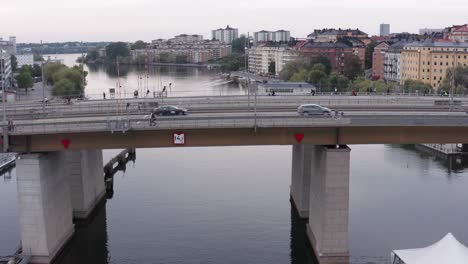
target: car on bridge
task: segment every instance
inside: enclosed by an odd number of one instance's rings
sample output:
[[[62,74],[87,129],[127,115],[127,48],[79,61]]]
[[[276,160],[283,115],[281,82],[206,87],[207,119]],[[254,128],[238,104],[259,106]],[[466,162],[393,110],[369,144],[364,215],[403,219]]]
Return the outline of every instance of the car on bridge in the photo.
[[[188,112],[188,110],[184,108],[182,108],[175,106],[169,105],[165,105],[167,106],[161,106],[159,107],[154,109],[153,112],[156,115],[162,116],[167,115],[186,115]]]
[[[297,112],[301,115],[307,116],[310,115],[330,115],[332,114],[332,110],[328,109],[330,108],[323,107],[319,105],[315,104],[303,104],[298,107]]]

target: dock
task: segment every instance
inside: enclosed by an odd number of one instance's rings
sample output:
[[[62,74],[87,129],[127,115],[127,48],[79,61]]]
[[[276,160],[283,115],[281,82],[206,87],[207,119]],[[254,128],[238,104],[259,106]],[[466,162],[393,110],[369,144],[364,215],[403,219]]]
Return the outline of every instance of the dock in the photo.
[[[14,167],[16,163],[17,155],[16,153],[1,153],[0,156],[0,175]]]
[[[416,144],[416,149],[420,150],[427,153],[431,154],[439,158],[447,160],[453,157],[466,156],[468,155],[468,152],[463,152],[462,144]]]
[[[119,170],[126,171],[126,164],[130,161],[136,161],[136,151],[134,147],[130,149],[126,149],[121,152],[109,161],[104,167],[104,178],[106,190],[106,195],[107,199],[111,199],[113,196],[113,177]]]

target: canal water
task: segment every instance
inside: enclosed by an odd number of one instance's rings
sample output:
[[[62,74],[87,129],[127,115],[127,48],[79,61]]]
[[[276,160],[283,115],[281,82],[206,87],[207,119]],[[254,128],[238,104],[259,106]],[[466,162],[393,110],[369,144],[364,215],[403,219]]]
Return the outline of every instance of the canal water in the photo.
[[[249,147],[232,147],[137,149],[135,163],[130,163],[114,176],[114,195],[101,206],[87,223],[77,223],[75,236],[56,264],[97,263],[128,264],[132,263],[197,264],[203,263],[308,264],[314,263],[305,234],[305,226],[292,209],[289,199],[289,187],[291,179],[292,146],[253,146]],[[422,247],[429,245],[451,232],[462,242],[468,245],[468,165],[442,161],[416,151],[412,146],[378,145],[351,146],[349,242],[352,264],[389,263],[391,249]],[[19,232],[15,169],[0,178],[0,255],[12,254],[19,242]],[[102,83],[111,83],[115,78],[99,70],[89,74],[89,86],[96,91],[101,88],[93,80],[103,76]],[[205,82],[212,80],[212,73],[199,72],[194,78],[194,88],[198,81]],[[105,150],[104,160],[110,160],[119,150]],[[241,88],[224,86],[209,88],[237,91]],[[182,79],[190,80],[191,72]]]

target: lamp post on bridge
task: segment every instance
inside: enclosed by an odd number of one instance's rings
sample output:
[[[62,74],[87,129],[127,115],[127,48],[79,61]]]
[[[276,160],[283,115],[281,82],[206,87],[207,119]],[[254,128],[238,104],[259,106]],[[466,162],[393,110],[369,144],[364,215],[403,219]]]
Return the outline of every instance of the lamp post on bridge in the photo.
[[[2,124],[3,132],[3,152],[7,152],[9,143],[8,140],[8,130],[6,118],[6,100],[5,95],[6,97],[5,88],[5,80],[6,82],[5,75],[5,62],[4,53],[6,53],[0,47],[0,71],[2,78],[1,77],[2,83],[2,93],[3,113],[3,120]]]

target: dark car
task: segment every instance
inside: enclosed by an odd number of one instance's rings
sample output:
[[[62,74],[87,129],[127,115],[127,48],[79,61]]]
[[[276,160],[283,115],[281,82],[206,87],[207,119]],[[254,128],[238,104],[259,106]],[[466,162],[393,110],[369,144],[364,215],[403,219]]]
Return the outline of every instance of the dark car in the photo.
[[[160,116],[167,115],[186,115],[188,111],[187,109],[177,107],[175,106],[167,105],[165,106],[161,106],[153,110],[153,113]]]

